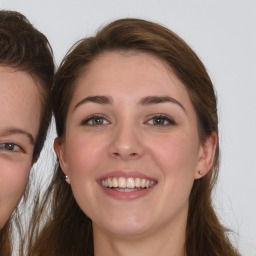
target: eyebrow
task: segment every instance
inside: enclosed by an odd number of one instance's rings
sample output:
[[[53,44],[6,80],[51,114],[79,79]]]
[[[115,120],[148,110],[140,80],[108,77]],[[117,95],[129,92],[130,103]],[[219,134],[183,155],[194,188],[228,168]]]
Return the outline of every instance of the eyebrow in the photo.
[[[15,129],[10,128],[12,129],[7,129],[2,132],[1,131],[1,135],[10,134],[20,134],[25,136],[29,139],[30,143],[34,145],[35,143],[35,141],[32,135],[32,134],[21,129],[17,129],[13,128]]]
[[[87,97],[78,102],[75,106],[73,110],[73,111],[78,107],[83,104],[89,102],[96,103],[104,105],[107,104],[111,104],[113,103],[113,99],[111,97],[105,96],[90,96],[88,97]]]
[[[169,96],[148,96],[143,98],[139,101],[139,105],[150,105],[155,104],[166,103],[170,102],[175,104],[182,108],[182,110],[186,113],[187,113],[185,107],[177,100]],[[85,103],[90,102],[104,105],[107,104],[112,104],[113,102],[113,101],[112,97],[106,96],[90,96],[83,99],[76,104],[73,110],[74,112],[76,108]]]
[[[170,102],[175,104],[182,108],[185,113],[187,113],[185,107],[177,100],[169,96],[149,96],[142,98],[139,103],[142,105],[146,105],[157,104]]]

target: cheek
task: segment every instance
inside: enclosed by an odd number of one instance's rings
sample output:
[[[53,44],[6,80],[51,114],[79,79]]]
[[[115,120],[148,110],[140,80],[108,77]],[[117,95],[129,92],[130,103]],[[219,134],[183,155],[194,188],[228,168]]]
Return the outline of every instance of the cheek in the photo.
[[[156,159],[159,159],[159,163],[164,166],[171,170],[174,169],[179,168],[183,169],[183,167],[188,166],[190,165],[191,167],[196,164],[198,156],[198,143],[190,138],[188,138],[185,136],[171,136],[164,138],[160,141],[154,143],[153,145],[160,145],[154,150],[155,149],[150,150],[155,153]]]
[[[71,176],[79,174],[82,175],[88,173],[100,161],[102,155],[105,151],[106,146],[104,144],[104,140],[100,139],[94,138],[93,139],[88,136],[78,135],[80,136],[69,136],[69,138],[66,138],[66,147],[65,151],[66,159],[68,165],[69,171]]]
[[[156,141],[151,145],[150,150],[151,148],[150,155],[154,162],[160,170],[161,176],[161,186],[160,186],[158,198],[162,199],[157,203],[161,204],[161,208],[162,214],[168,218],[187,209],[189,197],[194,180],[194,173],[198,158],[198,149],[196,140],[193,141],[186,136],[169,136],[164,139]],[[156,145],[160,145],[157,148]]]
[[[102,141],[95,139],[89,137],[82,134],[72,136],[71,134],[66,136],[65,143],[65,151],[68,175],[70,179],[70,184],[75,198],[78,204],[83,211],[87,214],[92,212],[94,201],[90,200],[91,198],[95,198],[94,189],[95,174],[98,166],[101,161],[103,148]]]
[[[152,143],[151,147],[151,155],[154,160],[161,171],[165,181],[171,189],[187,188],[190,189],[193,183],[194,179],[194,175],[198,160],[198,139],[191,139],[191,136],[188,137],[187,134],[173,134],[172,136],[166,137]],[[195,135],[193,136],[196,138],[198,137]]]
[[[28,164],[17,162],[3,161],[5,160],[0,159],[1,170],[0,171],[0,226],[4,224],[8,219],[18,204],[21,198],[24,193],[28,180],[31,166]]]

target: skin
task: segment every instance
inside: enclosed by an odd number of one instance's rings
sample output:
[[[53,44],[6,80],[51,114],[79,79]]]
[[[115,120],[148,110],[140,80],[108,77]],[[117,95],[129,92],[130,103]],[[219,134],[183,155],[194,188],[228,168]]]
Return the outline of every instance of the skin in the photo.
[[[31,76],[25,72],[21,71],[16,71],[10,68],[0,66],[0,124],[0,203],[0,228],[2,228],[9,218],[18,204],[25,190],[27,184],[32,163],[32,158],[34,147],[34,143],[38,133],[40,120],[41,106],[39,95],[38,86]]]
[[[171,255],[175,256],[184,255],[185,235],[189,196],[194,180],[200,178],[208,172],[212,164],[217,139],[214,133],[203,145],[199,140],[196,114],[187,92],[184,86],[164,62],[150,55],[143,53],[113,53],[106,53],[95,60],[79,78],[68,112],[65,138],[55,140],[55,147],[64,173],[70,177],[66,180],[71,186],[76,200],[81,208],[93,222],[95,255]],[[113,171],[129,176],[144,175],[157,182],[145,195],[133,198],[127,197],[119,198],[109,195],[99,183],[102,177],[111,176]],[[94,96],[108,96],[111,102],[96,102],[87,99]],[[159,103],[145,100],[145,98],[155,96],[162,99],[168,97],[173,100]],[[155,125],[159,120],[161,125]],[[203,169],[203,175],[198,174]],[[97,115],[96,119],[90,116]]]

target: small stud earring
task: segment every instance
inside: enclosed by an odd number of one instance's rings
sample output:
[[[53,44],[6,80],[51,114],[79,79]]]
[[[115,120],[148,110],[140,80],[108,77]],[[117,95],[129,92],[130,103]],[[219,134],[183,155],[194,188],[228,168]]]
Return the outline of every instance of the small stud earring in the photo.
[[[70,177],[68,175],[65,175],[65,180],[66,180]]]
[[[201,169],[199,172],[200,175],[203,175],[203,171]]]

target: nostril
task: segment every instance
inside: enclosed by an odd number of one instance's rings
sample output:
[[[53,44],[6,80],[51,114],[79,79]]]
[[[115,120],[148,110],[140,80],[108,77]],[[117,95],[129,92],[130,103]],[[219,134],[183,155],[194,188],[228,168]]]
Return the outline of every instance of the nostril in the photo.
[[[114,157],[118,157],[116,158],[122,157],[120,158],[130,159],[128,158],[133,159],[135,158],[139,155],[136,153],[127,153],[129,154],[123,153],[113,152],[112,155]]]

